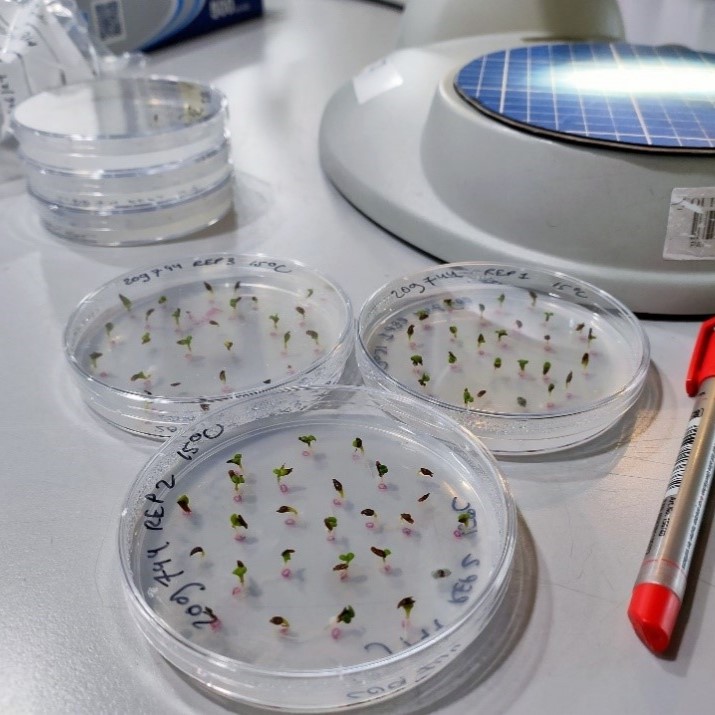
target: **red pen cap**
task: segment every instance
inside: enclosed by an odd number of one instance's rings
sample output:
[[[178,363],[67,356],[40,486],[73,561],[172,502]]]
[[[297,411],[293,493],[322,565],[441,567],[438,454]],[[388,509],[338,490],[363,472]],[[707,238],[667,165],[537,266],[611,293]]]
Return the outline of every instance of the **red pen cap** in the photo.
[[[702,323],[695,344],[686,378],[686,393],[692,397],[696,395],[703,381],[710,377],[715,377],[715,316]]]

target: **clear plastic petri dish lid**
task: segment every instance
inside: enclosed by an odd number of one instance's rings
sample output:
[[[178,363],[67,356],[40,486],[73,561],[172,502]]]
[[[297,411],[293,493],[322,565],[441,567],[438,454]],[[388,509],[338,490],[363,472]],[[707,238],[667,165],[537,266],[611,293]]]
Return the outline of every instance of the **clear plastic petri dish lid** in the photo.
[[[28,186],[28,193],[43,226],[59,237],[81,243],[106,246],[124,246],[143,245],[182,238],[216,223],[232,209],[234,198],[234,185],[232,168],[227,166],[224,170],[228,173],[219,183],[196,193],[192,191],[187,195],[174,196],[168,200],[151,204],[141,203],[135,205],[92,209],[69,207],[47,201],[33,194]]]
[[[404,692],[450,666],[470,644],[477,647],[479,636],[499,605],[509,581],[517,531],[514,503],[491,455],[471,433],[440,412],[413,399],[355,386],[286,388],[243,400],[202,420],[164,445],[139,474],[122,511],[119,534],[120,557],[130,608],[145,636],[170,663],[221,695],[243,703],[293,712],[328,712],[385,699]]]
[[[340,287],[326,277],[298,263],[288,260],[228,254],[211,254],[183,258],[133,271],[114,279],[83,299],[68,321],[64,348],[77,384],[90,408],[109,422],[126,430],[156,438],[166,438],[188,424],[236,398],[291,384],[333,383],[339,380],[353,347],[352,312],[350,302]]]
[[[471,262],[442,265],[392,281],[377,291],[363,306],[358,320],[357,361],[366,384],[394,393],[408,394],[443,410],[478,435],[493,453],[518,454],[555,451],[585,442],[615,424],[640,396],[649,366],[649,342],[638,320],[625,306],[604,291],[570,276],[537,268]]]
[[[115,77],[68,85],[36,94],[20,103],[13,112],[12,128],[24,155],[38,164],[62,170],[78,171],[135,169],[173,163],[201,155],[220,144],[226,133],[227,103],[223,94],[214,87],[180,79],[161,77]]]
[[[232,173],[230,144],[225,138],[221,144],[202,155],[180,162],[141,169],[83,172],[62,171],[45,167],[24,157],[24,167],[28,189],[34,196],[46,203],[59,205],[70,209],[94,211],[146,208],[192,198],[222,183]]]

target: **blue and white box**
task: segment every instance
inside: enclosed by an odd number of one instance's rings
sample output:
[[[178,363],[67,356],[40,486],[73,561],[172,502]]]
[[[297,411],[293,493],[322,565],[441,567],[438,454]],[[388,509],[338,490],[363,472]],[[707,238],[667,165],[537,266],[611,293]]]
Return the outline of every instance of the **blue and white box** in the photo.
[[[149,50],[195,36],[261,15],[263,11],[262,0],[76,0],[85,15],[91,32],[113,51],[118,53],[139,50]]]

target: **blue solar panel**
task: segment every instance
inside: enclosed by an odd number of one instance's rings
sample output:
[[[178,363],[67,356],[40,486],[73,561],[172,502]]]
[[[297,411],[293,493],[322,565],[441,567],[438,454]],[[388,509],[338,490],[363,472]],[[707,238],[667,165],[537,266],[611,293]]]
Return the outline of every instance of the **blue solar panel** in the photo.
[[[460,95],[486,113],[518,127],[580,141],[613,144],[626,148],[694,152],[715,150],[715,55],[676,46],[655,47],[622,43],[578,43],[535,45],[494,52],[475,59],[460,70],[455,79],[455,88]]]

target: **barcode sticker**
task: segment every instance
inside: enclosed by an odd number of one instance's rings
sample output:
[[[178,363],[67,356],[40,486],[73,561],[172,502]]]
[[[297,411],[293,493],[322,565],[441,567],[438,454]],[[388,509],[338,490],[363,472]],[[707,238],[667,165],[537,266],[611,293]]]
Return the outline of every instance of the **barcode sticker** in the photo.
[[[92,5],[93,22],[95,30],[101,40],[110,44],[116,42],[126,39],[126,28],[121,0],[96,0]]]
[[[699,188],[675,188],[671,195],[670,206],[663,257],[668,260],[715,260],[715,187],[703,187]]]

